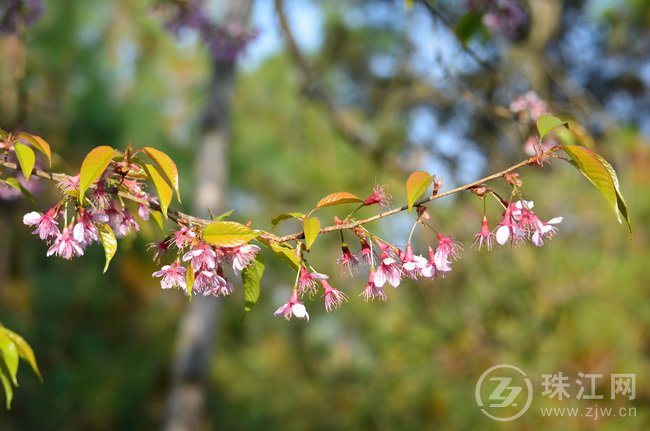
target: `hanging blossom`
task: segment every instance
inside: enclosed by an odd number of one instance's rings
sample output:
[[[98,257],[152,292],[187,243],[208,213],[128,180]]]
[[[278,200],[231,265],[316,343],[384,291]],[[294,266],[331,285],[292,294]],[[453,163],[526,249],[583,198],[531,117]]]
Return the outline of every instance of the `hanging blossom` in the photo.
[[[291,296],[290,300],[286,303],[277,309],[274,313],[275,316],[284,316],[286,320],[290,320],[293,316],[299,319],[304,319],[309,321],[309,315],[303,303],[299,300],[298,295],[298,291],[294,289]]]
[[[535,246],[541,247],[544,243],[544,239],[549,239],[557,232],[557,228],[553,225],[561,223],[563,219],[562,217],[555,217],[544,223],[532,210],[534,203],[533,201],[520,201],[514,202],[514,208],[512,212],[513,218],[517,220],[521,229],[527,233],[530,237],[532,242]]]
[[[380,257],[380,263],[376,270],[374,281],[376,286],[381,288],[387,282],[394,287],[399,287],[401,280],[401,271],[395,259],[389,256],[385,249],[386,245],[379,245],[384,248],[381,252]]]
[[[309,271],[304,265],[300,267],[300,272],[298,280],[298,293],[302,295],[306,293],[315,294],[317,290],[317,281],[327,280],[329,278],[327,275],[319,273],[315,271]]]
[[[164,265],[160,270],[153,273],[152,276],[155,277],[161,277],[161,287],[164,289],[169,289],[175,287],[183,289],[187,288],[185,275],[186,271],[186,268],[182,266],[177,262],[175,262],[170,265]]]
[[[33,211],[24,215],[23,220],[23,224],[30,226],[36,226],[36,228],[33,232],[33,234],[38,235],[41,240],[50,240],[61,235],[58,227],[58,223],[55,219],[57,211],[54,207],[44,214],[39,212]]]
[[[246,244],[235,248],[234,250],[230,252],[232,255],[232,264],[234,272],[238,274],[254,260],[257,254],[261,250],[258,246],[250,244]]]
[[[337,264],[342,265],[352,275],[356,267],[359,263],[359,258],[352,254],[348,246],[345,243],[341,245],[342,250],[342,254],[337,260]]]
[[[377,286],[375,282],[375,277],[376,271],[374,267],[371,267],[369,276],[368,281],[364,287],[362,294],[361,294],[366,302],[369,302],[375,299],[383,301],[387,300],[386,294],[381,286]]]
[[[460,243],[452,240],[451,236],[445,236],[438,232],[437,237],[439,243],[434,254],[434,261],[437,272],[449,272],[452,270],[451,265],[452,260],[457,260],[459,257],[459,252],[463,249]]]
[[[474,245],[476,245],[479,250],[485,245],[488,251],[492,249],[495,235],[490,229],[488,220],[486,216],[483,216],[481,227],[480,231],[476,234],[475,239]]]
[[[74,239],[69,227],[65,227],[61,233],[56,239],[52,245],[47,251],[46,256],[56,255],[63,258],[63,259],[70,260],[74,257],[81,256],[84,254],[84,249],[82,245]]]
[[[404,255],[402,261],[402,269],[405,275],[413,279],[416,279],[422,275],[422,271],[427,264],[427,260],[423,257],[419,255],[414,255],[411,244],[408,244],[405,249]]]
[[[429,259],[421,270],[423,277],[430,279],[435,277],[438,272],[435,263],[435,253],[434,249],[430,246],[428,246],[428,251]]]
[[[341,304],[343,302],[347,300],[347,295],[341,291],[332,287],[327,280],[323,279],[320,282],[324,292],[325,304],[326,311],[329,312],[333,309],[338,308]]]
[[[392,197],[387,191],[385,185],[377,185],[374,189],[372,194],[363,201],[363,205],[366,206],[377,204],[381,207],[387,208],[390,204]]]

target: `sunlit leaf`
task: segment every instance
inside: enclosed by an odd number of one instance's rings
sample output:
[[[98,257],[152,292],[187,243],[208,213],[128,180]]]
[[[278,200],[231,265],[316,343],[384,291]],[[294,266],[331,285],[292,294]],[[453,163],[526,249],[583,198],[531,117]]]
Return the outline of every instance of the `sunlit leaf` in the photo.
[[[38,136],[24,132],[21,132],[17,137],[24,142],[29,144],[41,152],[47,157],[49,165],[51,166],[51,149],[49,144],[45,140]]]
[[[626,203],[620,191],[617,174],[611,165],[603,158],[589,149],[576,145],[569,145],[564,147],[564,151],[571,157],[572,164],[587,178],[591,181],[605,198],[615,213],[620,224],[625,220],[631,232],[631,224]]]
[[[13,389],[12,384],[10,380],[9,373],[6,366],[4,362],[0,361],[0,382],[1,382],[5,392],[6,402],[6,409],[10,410],[13,397]]]
[[[316,217],[313,217],[304,219],[304,227],[305,245],[307,250],[309,250],[311,246],[319,235],[321,225],[320,220]]]
[[[258,236],[259,234],[248,227],[239,223],[230,221],[219,221],[209,224],[203,231],[203,239],[208,243],[214,246],[221,247],[236,247],[247,243]]]
[[[547,114],[543,114],[538,118],[537,122],[537,126],[540,137],[542,139],[550,132],[554,129],[564,124],[564,122],[558,118]]]
[[[193,266],[189,264],[186,271],[186,291],[189,298],[191,301],[193,294],[193,286],[195,278],[195,272]]]
[[[96,223],[96,227],[98,231],[100,239],[104,249],[105,255],[105,265],[103,271],[105,274],[109,266],[110,262],[114,256],[117,250],[117,241],[114,232],[108,224]]]
[[[360,198],[353,194],[348,192],[336,192],[328,195],[323,198],[317,203],[316,208],[320,208],[330,206],[342,204],[358,202],[363,202]]]
[[[225,212],[217,216],[212,218],[213,220],[217,221],[221,221],[225,220],[231,216],[234,212],[234,208],[230,210]]]
[[[410,174],[406,182],[406,190],[408,206],[410,212],[415,203],[422,195],[428,188],[431,184],[433,180],[432,176],[426,172],[420,171],[416,171]]]
[[[0,331],[6,334],[16,346],[18,351],[19,356],[26,361],[27,361],[41,382],[43,381],[42,376],[38,367],[35,355],[30,345],[25,341],[23,337],[0,324]]]
[[[157,211],[150,211],[150,216],[154,221],[159,228],[162,233],[164,233],[163,217],[161,213]]]
[[[245,297],[245,302],[244,313],[249,312],[258,301],[261,290],[261,281],[265,268],[265,263],[261,255],[258,253],[254,261],[242,270],[241,274]]]
[[[152,181],[157,192],[163,216],[166,218],[168,208],[173,198],[173,190],[171,185],[167,179],[163,177],[157,168],[150,164],[145,163],[143,167],[148,176]]]
[[[84,195],[87,189],[96,181],[97,181],[109,165],[115,154],[115,150],[108,146],[99,146],[90,151],[83,161],[80,172],[79,187],[79,201],[83,204]]]
[[[281,222],[285,220],[292,219],[292,218],[301,219],[305,217],[305,214],[297,212],[292,212],[290,213],[284,213],[280,214],[272,219],[271,222],[274,227],[278,225]]]
[[[26,179],[29,180],[35,165],[35,154],[33,150],[29,147],[25,145],[17,142],[14,146],[15,153],[19,162],[21,170]]]
[[[301,259],[296,253],[294,249],[286,245],[275,242],[271,242],[261,239],[259,240],[270,249],[278,256],[292,267],[293,269],[298,270],[301,264]]]
[[[179,204],[181,201],[179,186],[179,176],[177,167],[173,160],[166,153],[151,147],[145,147],[141,149],[157,164],[157,165],[162,171],[170,182],[176,193]]]
[[[16,377],[19,364],[19,355],[18,350],[15,344],[7,334],[3,330],[0,334],[0,360],[6,367],[10,381],[15,386],[19,386]]]

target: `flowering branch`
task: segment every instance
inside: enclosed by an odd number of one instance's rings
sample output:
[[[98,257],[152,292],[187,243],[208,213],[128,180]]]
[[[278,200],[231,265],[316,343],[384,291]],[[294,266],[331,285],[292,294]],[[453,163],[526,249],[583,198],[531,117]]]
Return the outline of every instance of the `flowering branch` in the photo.
[[[459,258],[460,244],[430,224],[426,204],[438,199],[468,190],[483,200],[483,216],[480,230],[475,237],[475,246],[490,249],[496,244],[532,242],[537,247],[556,234],[560,216],[544,222],[533,210],[534,203],[522,197],[519,169],[529,165],[542,166],[562,149],[570,163],[580,170],[604,195],[621,221],[629,222],[627,207],[620,191],[615,171],[603,158],[581,144],[589,138],[580,127],[539,111],[543,108],[535,97],[527,95],[514,103],[514,112],[524,110],[536,116],[539,135],[535,143],[535,155],[496,173],[441,193],[442,181],[423,171],[413,172],[406,181],[407,205],[385,210],[367,218],[354,218],[361,208],[376,206],[388,209],[390,197],[380,185],[364,200],[349,192],[337,192],[324,197],[307,213],[284,213],[272,220],[274,226],[286,219],[297,219],[304,225],[301,231],[282,236],[228,220],[229,213],[204,219],[169,208],[175,193],[180,203],[178,168],[168,155],[152,147],[128,148],[122,152],[107,146],[96,147],[86,155],[78,175],[72,176],[35,169],[35,149],[51,160],[50,146],[42,138],[23,132],[16,135],[0,130],[0,149],[5,153],[0,168],[21,172],[27,180],[34,176],[56,181],[64,196],[45,213],[33,211],[24,216],[23,222],[36,228],[34,233],[51,246],[46,253],[68,259],[83,255],[85,248],[95,242],[101,242],[105,250],[106,270],[117,249],[117,238],[139,231],[139,226],[127,207],[126,202],[137,203],[139,216],[145,221],[153,218],[164,233],[163,216],[175,222],[176,230],[154,245],[156,262],[167,253],[176,253],[174,260],[154,273],[153,277],[160,277],[162,288],[180,288],[190,297],[194,294],[221,296],[230,294],[235,287],[225,274],[225,268],[230,265],[234,274],[241,276],[248,310],[258,301],[260,284],[265,265],[258,253],[260,248],[254,241],[267,248],[288,263],[296,272],[296,280],[290,300],[276,311],[276,315],[309,319],[302,297],[316,293],[319,284],[322,288],[326,311],[331,311],[347,299],[347,295],[330,285],[327,276],[317,271],[309,264],[306,254],[320,235],[340,231],[342,254],[337,262],[351,272],[361,263],[369,265],[369,278],[361,295],[367,300],[386,300],[385,283],[398,287],[402,277],[432,279],[451,272],[453,261]],[[417,215],[405,249],[400,249],[367,229],[369,223],[415,208]],[[334,224],[323,227],[316,213],[320,208],[355,203],[355,209],[342,219],[335,217]],[[437,243],[435,249],[427,239],[429,259],[415,253],[411,241],[416,227],[434,232]],[[492,196],[504,210],[502,221],[491,231],[486,213],[486,198]],[[485,184],[503,177],[512,190],[504,198]],[[344,231],[352,233],[360,245],[358,252],[353,253],[345,240]],[[25,192],[25,186],[15,177],[0,180],[7,185]],[[144,191],[146,179],[153,184],[157,197]],[[432,187],[432,193],[424,195]]]

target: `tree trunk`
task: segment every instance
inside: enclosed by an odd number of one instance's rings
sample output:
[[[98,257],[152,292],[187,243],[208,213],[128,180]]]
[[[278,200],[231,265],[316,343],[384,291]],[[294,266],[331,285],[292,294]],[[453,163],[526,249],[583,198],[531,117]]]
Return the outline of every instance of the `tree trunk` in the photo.
[[[195,296],[188,306],[182,320],[177,337],[175,357],[173,366],[171,387],[169,391],[163,429],[167,431],[197,430],[205,426],[206,421],[202,420],[208,383],[210,362],[213,352],[220,308],[220,302],[217,298]],[[232,93],[235,75],[235,60],[229,61],[214,58],[209,92],[203,119],[201,140],[199,145],[195,164],[196,186],[193,212],[200,216],[208,217],[207,207],[216,212],[223,211],[226,206],[226,194],[229,174],[228,169],[228,150],[230,139],[230,117]],[[230,0],[224,22],[230,24],[246,25],[250,10],[251,0]]]

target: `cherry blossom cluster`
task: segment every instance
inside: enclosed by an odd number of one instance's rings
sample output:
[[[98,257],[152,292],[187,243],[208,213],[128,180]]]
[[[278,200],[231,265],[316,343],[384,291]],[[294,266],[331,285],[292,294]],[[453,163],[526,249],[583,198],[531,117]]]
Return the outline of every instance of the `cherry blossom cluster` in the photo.
[[[209,245],[201,239],[200,230],[182,224],[171,236],[157,244],[151,246],[156,249],[156,259],[174,248],[179,256],[173,263],[164,266],[159,270],[153,273],[153,277],[161,277],[161,285],[162,289],[179,288],[187,293],[187,270],[193,273],[192,294],[201,294],[205,296],[225,296],[231,294],[234,289],[233,283],[225,277],[224,266],[231,266],[233,271],[237,275],[253,261],[260,248],[252,243],[234,247],[217,247]]]
[[[18,32],[21,28],[34,22],[43,14],[43,0],[3,0],[0,4],[0,34],[10,34]]]
[[[208,14],[203,0],[190,0],[186,1],[171,1],[163,6],[168,17],[164,27],[177,36],[188,30],[194,31],[198,33],[208,48],[210,52],[216,59],[224,61],[233,61],[256,36],[256,32],[240,24],[231,22],[215,23]]]
[[[494,33],[498,33],[511,40],[517,40],[523,37],[527,34],[530,21],[530,17],[524,6],[524,2],[520,0],[468,0],[468,5],[470,9],[482,15],[482,22],[488,29]]]

